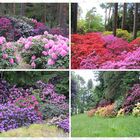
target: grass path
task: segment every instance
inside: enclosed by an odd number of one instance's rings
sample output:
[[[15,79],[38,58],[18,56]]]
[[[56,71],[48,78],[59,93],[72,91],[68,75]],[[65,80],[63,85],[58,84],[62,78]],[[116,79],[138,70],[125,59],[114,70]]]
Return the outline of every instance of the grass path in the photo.
[[[61,129],[59,129],[55,126],[50,126],[46,124],[34,124],[29,127],[30,128],[24,127],[12,130],[8,130],[10,131],[0,133],[0,137],[68,137],[68,133],[63,133],[65,132]]]
[[[127,116],[123,117],[110,118],[92,117],[91,118],[89,117],[85,114],[79,114],[81,115],[76,115],[72,117],[72,137],[140,137],[140,117]]]

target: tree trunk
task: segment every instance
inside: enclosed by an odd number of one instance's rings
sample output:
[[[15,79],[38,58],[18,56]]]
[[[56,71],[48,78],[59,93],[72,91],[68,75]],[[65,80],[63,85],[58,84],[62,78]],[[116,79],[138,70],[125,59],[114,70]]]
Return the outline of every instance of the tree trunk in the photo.
[[[72,8],[71,6],[72,10],[71,8],[72,13],[71,17],[71,21],[72,33],[77,33],[77,22],[78,8],[78,3],[72,3]]]
[[[15,16],[16,14],[16,4],[14,2],[12,8],[12,12]]]
[[[118,11],[118,3],[114,3],[114,20],[113,33],[115,37],[116,35],[117,25]]]
[[[105,9],[105,29],[106,31],[107,19],[107,6]]]
[[[47,6],[45,2],[43,5],[43,12],[44,10],[42,18],[43,23],[46,23],[46,19],[47,15],[46,16],[47,12]]]
[[[124,3],[123,8],[122,23],[122,28],[124,31],[125,27],[126,18],[127,8],[127,3]]]
[[[110,17],[111,13],[111,5],[109,8],[108,19],[108,23],[109,23],[111,16]]]
[[[137,25],[138,11],[138,3],[135,3],[134,17],[133,30],[133,38],[134,40],[137,36]]]
[[[25,5],[26,4],[22,3],[20,5],[20,15],[23,16],[25,15]]]

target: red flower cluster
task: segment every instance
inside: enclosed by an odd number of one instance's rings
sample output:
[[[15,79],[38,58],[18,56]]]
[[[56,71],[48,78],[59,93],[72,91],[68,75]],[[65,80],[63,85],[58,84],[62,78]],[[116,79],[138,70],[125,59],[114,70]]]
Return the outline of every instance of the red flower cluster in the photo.
[[[135,50],[139,47],[140,47],[140,38],[138,38],[130,43],[120,38],[115,37],[112,35],[104,36],[100,33],[88,33],[84,35],[74,34],[72,36],[72,61],[71,59],[72,65],[72,69],[80,69],[78,68],[85,69],[89,69],[96,68],[94,69],[100,68],[107,67],[106,62],[108,65],[108,61],[110,63],[119,62],[123,60],[124,59],[123,54],[129,53]]]

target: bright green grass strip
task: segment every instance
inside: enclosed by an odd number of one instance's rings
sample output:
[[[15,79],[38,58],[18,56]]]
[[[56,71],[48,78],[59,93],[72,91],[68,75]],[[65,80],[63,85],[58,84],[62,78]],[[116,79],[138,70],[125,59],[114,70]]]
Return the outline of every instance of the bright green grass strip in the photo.
[[[72,116],[72,137],[140,137],[140,117],[127,116],[123,117],[109,118],[93,117],[89,117],[85,114],[82,114],[78,115]]]
[[[34,124],[29,127],[30,128],[24,127],[16,129],[10,130],[9,131],[0,133],[0,137],[67,137],[68,135],[67,133],[63,133],[65,132],[61,129],[59,129],[55,126],[50,126],[46,124]]]

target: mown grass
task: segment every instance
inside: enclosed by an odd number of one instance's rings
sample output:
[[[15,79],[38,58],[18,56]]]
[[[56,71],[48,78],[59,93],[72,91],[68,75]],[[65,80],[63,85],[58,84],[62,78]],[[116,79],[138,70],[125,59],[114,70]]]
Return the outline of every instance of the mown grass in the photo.
[[[73,116],[72,117],[72,137],[139,137],[140,135],[140,117],[127,116],[123,117],[110,118],[94,117],[89,117],[85,114],[81,114]]]
[[[55,126],[50,126],[46,124],[34,124],[32,125],[31,126],[27,128],[28,127],[17,128],[19,129],[8,130],[10,131],[0,133],[0,137],[66,137],[69,135],[65,133],[64,132],[62,129],[59,129]]]

